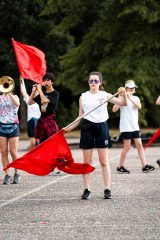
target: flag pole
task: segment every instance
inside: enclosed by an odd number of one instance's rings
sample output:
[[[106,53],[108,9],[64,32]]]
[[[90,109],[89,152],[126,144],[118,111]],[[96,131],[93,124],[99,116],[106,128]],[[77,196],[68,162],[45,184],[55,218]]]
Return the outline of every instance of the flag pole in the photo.
[[[66,130],[78,122],[83,118],[98,108],[113,98],[119,94],[119,92],[116,92],[116,93],[104,101],[103,103],[99,104],[99,105],[88,112],[84,114],[75,120],[65,127],[63,128],[64,132],[66,128]]]

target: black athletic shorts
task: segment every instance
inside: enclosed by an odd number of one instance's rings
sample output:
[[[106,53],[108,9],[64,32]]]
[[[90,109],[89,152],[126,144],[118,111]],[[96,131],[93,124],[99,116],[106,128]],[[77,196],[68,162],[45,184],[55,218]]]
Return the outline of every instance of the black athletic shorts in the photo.
[[[34,130],[35,132],[35,128],[37,124],[38,119],[36,118],[31,118],[27,123],[27,133],[29,138],[34,138],[35,135]]]
[[[109,130],[107,122],[103,122],[99,123],[94,123],[91,127],[87,128],[89,129],[81,130],[80,144],[79,147],[82,149],[102,148],[109,148],[112,146],[111,139],[109,134]]]
[[[135,131],[133,132],[122,132],[121,135],[123,140],[135,139],[136,138],[141,138],[141,134],[140,131]]]

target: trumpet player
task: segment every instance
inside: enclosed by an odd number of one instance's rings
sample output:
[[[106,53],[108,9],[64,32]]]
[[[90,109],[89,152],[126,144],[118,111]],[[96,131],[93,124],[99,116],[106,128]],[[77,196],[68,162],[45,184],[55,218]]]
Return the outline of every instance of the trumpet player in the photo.
[[[54,89],[53,85],[55,80],[55,76],[51,73],[46,73],[43,77],[43,82],[45,89],[44,93],[42,90],[41,85],[42,84],[37,84],[33,86],[32,92],[28,101],[28,104],[38,103],[41,112],[41,116],[38,121],[35,130],[35,138],[39,140],[39,143],[41,143],[47,139],[52,135],[58,131],[58,126],[56,120],[56,114],[59,98],[59,92]],[[36,95],[37,90],[38,91],[38,95],[36,97]]]
[[[3,168],[5,168],[9,163],[9,152],[10,154],[13,162],[18,156],[17,150],[19,139],[20,132],[19,127],[18,110],[20,105],[20,101],[18,96],[13,94],[12,92],[14,87],[14,83],[13,79],[7,76],[5,76],[0,78],[0,92],[1,90],[0,99],[0,145],[1,157]],[[5,172],[5,176],[3,182],[4,185],[7,185],[11,183],[16,184],[20,183],[20,176],[17,169],[14,169],[14,174],[13,178],[12,178],[9,173],[9,172],[8,168]]]

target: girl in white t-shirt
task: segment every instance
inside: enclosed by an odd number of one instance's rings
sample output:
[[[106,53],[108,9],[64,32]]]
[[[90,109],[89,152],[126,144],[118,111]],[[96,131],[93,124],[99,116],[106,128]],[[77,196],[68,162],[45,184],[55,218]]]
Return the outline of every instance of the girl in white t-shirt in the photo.
[[[125,82],[125,87],[127,95],[127,106],[122,106],[114,105],[112,110],[115,112],[119,109],[120,109],[120,122],[119,126],[124,145],[121,153],[119,165],[117,168],[117,172],[120,173],[125,173],[129,174],[130,172],[129,170],[124,167],[124,164],[126,157],[127,154],[130,149],[131,145],[131,140],[133,139],[139,155],[139,157],[141,161],[142,167],[142,171],[145,172],[149,172],[155,169],[153,166],[147,164],[147,163],[141,139],[141,135],[138,122],[138,110],[141,109],[141,103],[139,97],[133,95],[135,92],[135,88],[138,88],[135,84],[133,80],[129,80]]]

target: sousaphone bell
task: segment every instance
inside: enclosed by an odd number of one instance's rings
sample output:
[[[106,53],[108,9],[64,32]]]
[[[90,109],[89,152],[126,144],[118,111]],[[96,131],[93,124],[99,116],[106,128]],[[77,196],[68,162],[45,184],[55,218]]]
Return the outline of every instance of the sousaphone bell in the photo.
[[[7,76],[4,76],[0,77],[0,93],[11,93],[13,90],[15,86],[15,82],[14,81],[11,77]]]

